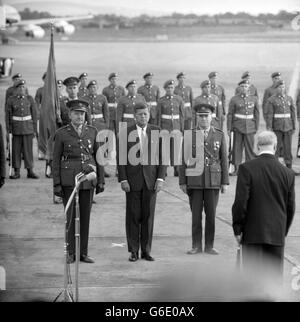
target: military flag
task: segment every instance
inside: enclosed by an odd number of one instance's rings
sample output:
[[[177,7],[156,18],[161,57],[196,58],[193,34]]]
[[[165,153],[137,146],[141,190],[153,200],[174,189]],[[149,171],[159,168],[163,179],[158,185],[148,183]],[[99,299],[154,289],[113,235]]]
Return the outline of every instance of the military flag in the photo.
[[[54,136],[60,116],[59,107],[59,101],[57,88],[56,73],[56,69],[54,52],[53,31],[53,26],[51,29],[50,48],[49,53],[48,64],[43,91],[41,105],[40,123],[39,144],[40,147],[43,147],[42,151],[46,153],[46,157],[47,161],[52,160],[53,146],[53,140]]]

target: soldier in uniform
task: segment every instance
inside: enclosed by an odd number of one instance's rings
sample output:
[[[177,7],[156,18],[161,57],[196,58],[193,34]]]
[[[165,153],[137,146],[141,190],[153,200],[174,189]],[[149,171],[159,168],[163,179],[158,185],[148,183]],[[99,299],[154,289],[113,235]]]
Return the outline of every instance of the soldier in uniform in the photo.
[[[221,104],[222,108],[221,127],[222,131],[223,129],[223,124],[225,119],[226,111],[225,105],[226,101],[225,91],[223,87],[219,84],[217,83],[217,79],[218,73],[214,71],[208,74],[209,81],[211,82],[211,94],[212,94],[216,95],[219,99],[219,104]]]
[[[117,127],[117,131],[119,131],[119,123],[122,122],[126,122],[128,126],[134,125],[135,124],[134,115],[134,106],[138,103],[142,103],[146,104],[145,98],[141,94],[137,94],[136,89],[136,82],[135,80],[131,80],[126,84],[126,88],[128,92],[129,93],[125,96],[121,97],[117,105],[117,112],[116,119]]]
[[[264,91],[263,101],[262,104],[263,115],[265,122],[266,120],[266,112],[267,114],[266,108],[267,102],[269,98],[275,94],[276,94],[276,85],[281,79],[281,73],[279,72],[275,72],[271,74],[271,76],[273,84]]]
[[[187,171],[191,166],[195,170],[198,165],[189,166],[184,162],[180,168],[179,183],[181,190],[189,196],[190,206],[192,213],[192,249],[186,252],[191,255],[203,252],[202,243],[202,213],[204,207],[205,217],[205,242],[204,251],[209,254],[217,256],[218,252],[214,247],[215,223],[216,208],[219,200],[219,191],[225,193],[229,183],[228,170],[226,141],[224,133],[220,129],[216,128],[211,125],[214,107],[208,104],[201,103],[194,106],[194,108],[197,118],[196,126],[192,134],[192,139],[184,143],[186,150],[186,145],[190,145],[193,157],[196,157],[196,144],[201,144],[196,142],[196,135],[197,131],[203,132],[204,138],[204,168],[203,172],[199,171],[199,175],[190,176]]]
[[[6,106],[8,98],[15,95],[17,91],[17,89],[16,84],[22,79],[22,75],[19,73],[16,74],[12,76],[13,85],[9,87],[6,91],[5,100],[5,106]],[[26,94],[28,94],[28,90],[26,88]]]
[[[63,96],[60,100],[60,110],[61,114],[62,126],[66,125],[70,122],[69,117],[69,110],[67,106],[68,101],[73,100],[77,100],[79,97],[79,93],[78,95],[79,90],[78,85],[80,80],[76,77],[72,76],[67,78],[63,81],[63,83],[66,87],[66,91],[68,96]],[[91,125],[90,113],[90,109],[88,106],[86,116],[85,114],[86,122]],[[87,98],[85,95],[84,99],[87,100]]]
[[[139,87],[137,91],[137,93],[143,95],[149,107],[150,111],[150,118],[149,123],[152,124],[157,124],[157,104],[158,100],[160,97],[160,91],[158,86],[154,85],[152,81],[153,79],[154,74],[150,72],[147,72],[143,77],[145,81],[145,84]]]
[[[193,96],[193,92],[191,87],[185,84],[186,73],[180,72],[177,76],[178,84],[175,88],[174,90],[174,94],[178,95],[182,98],[184,102],[185,114],[184,126],[184,130],[188,130],[192,128],[192,123],[193,115],[192,110]]]
[[[33,138],[37,133],[37,122],[35,102],[31,96],[26,94],[26,84],[24,80],[20,80],[16,85],[17,95],[10,97],[7,102],[6,126],[8,133],[12,133],[12,165],[14,169],[14,174],[9,178],[14,179],[20,179],[20,171],[22,156],[23,154],[25,167],[27,170],[27,178],[38,179],[38,176],[33,171]]]
[[[238,168],[242,161],[243,148],[245,148],[245,157],[247,162],[255,157],[254,148],[254,138],[259,126],[259,114],[258,97],[249,94],[249,82],[245,79],[238,82],[239,88],[238,94],[231,98],[228,111],[227,120],[227,129],[229,137],[232,130],[234,132],[233,147],[233,163],[235,167],[235,171],[229,175],[237,175]]]
[[[80,260],[87,263],[93,263],[94,261],[88,254],[88,240],[90,215],[94,190],[96,187],[96,193],[104,191],[104,176],[103,167],[96,162],[96,155],[99,145],[96,139],[97,135],[97,128],[85,124],[84,120],[88,104],[85,100],[72,100],[67,103],[70,112],[70,123],[62,128],[58,129],[55,135],[54,151],[53,156],[53,182],[55,195],[63,198],[64,208],[67,203],[75,185],[75,176],[80,173],[85,173],[96,172],[97,178],[91,181],[85,181],[80,184],[79,191],[80,225]],[[68,262],[71,263],[75,261],[75,203],[74,200],[67,214],[67,222],[66,226],[67,232],[68,254]]]
[[[290,96],[286,95],[286,87],[284,81],[281,80],[275,85],[276,93],[267,100],[266,107],[266,122],[267,130],[272,130],[276,134],[278,143],[277,146],[276,156],[278,157],[280,152],[279,150],[281,146],[283,150],[283,156],[285,164],[288,168],[292,168],[292,136],[295,130],[296,116],[296,112],[293,100]]]
[[[115,135],[115,137],[113,141],[114,146],[112,150],[116,150],[116,138],[115,140],[118,130],[116,120],[117,106],[118,102],[122,96],[125,96],[125,90],[122,86],[118,85],[117,84],[117,77],[118,77],[117,73],[114,72],[109,74],[108,79],[110,83],[110,85],[104,88],[102,92],[102,93],[106,98],[108,102],[109,112],[109,130],[113,132]]]
[[[87,87],[89,91],[89,95],[87,96],[90,108],[91,118],[91,125],[97,128],[98,132],[105,129],[109,129],[109,115],[108,104],[107,100],[105,96],[97,93],[98,89],[98,85],[96,80],[91,80],[93,81],[90,81]],[[109,177],[110,176],[106,171],[105,173],[105,177]]]
[[[44,85],[37,89],[35,96],[35,100],[37,109],[37,124],[38,133],[40,129],[40,125],[41,127],[45,126],[41,123],[44,121],[40,121],[40,112],[42,100],[43,91],[44,89]],[[39,140],[38,159],[40,160],[44,160],[45,158],[46,150],[45,152],[44,147],[46,147],[46,142],[40,142]],[[45,82],[46,74],[46,72],[45,72],[42,77],[43,82]]]
[[[174,80],[167,80],[164,84],[164,88],[166,92],[165,96],[164,96],[159,99],[157,108],[158,114],[158,125],[162,130],[166,130],[170,132],[177,130],[183,132],[184,130],[185,111],[183,99],[179,96],[174,94],[175,84]],[[175,163],[176,158],[177,158],[174,154],[176,150],[175,147],[175,142],[173,137],[171,137],[170,146],[170,165],[174,167],[174,176],[178,176],[178,167]]]
[[[251,78],[250,72],[248,71],[247,71],[243,73],[241,77],[241,80],[246,80],[249,84],[248,95],[252,96],[256,96],[258,100],[258,92],[256,87],[250,82]],[[235,95],[238,95],[239,93],[240,87],[237,87],[235,93]]]
[[[89,75],[86,73],[82,73],[78,78],[80,82],[80,85],[78,91],[78,97],[82,99],[86,99],[86,96],[88,96],[88,91],[87,87],[88,81],[87,76]]]
[[[203,104],[208,104],[214,107],[214,111],[212,114],[212,125],[217,128],[221,128],[221,123],[223,115],[223,109],[218,97],[216,95],[212,94],[211,93],[211,82],[208,80],[204,80],[200,85],[202,92],[201,96],[196,97],[194,101],[194,105]],[[194,122],[196,122],[195,115],[194,116]]]

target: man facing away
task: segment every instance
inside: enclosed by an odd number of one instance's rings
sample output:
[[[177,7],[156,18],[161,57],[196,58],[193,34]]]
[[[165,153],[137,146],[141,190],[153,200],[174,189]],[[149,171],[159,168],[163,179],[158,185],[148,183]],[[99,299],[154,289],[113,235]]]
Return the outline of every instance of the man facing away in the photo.
[[[257,140],[258,157],[257,158],[240,165],[238,174],[235,199],[232,209],[232,223],[235,236],[238,242],[243,244],[242,260],[245,269],[256,278],[261,274],[267,274],[278,283],[278,278],[282,277],[283,267],[285,238],[291,225],[295,210],[295,205],[294,174],[292,170],[282,165],[275,156],[277,141],[276,135],[270,131],[264,131],[259,134]]]

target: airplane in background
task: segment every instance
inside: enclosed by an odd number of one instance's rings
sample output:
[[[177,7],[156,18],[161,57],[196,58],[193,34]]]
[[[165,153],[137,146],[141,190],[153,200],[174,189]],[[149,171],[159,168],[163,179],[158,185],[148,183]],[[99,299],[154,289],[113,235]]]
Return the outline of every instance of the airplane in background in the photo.
[[[35,38],[39,39],[45,37],[45,30],[40,26],[53,24],[54,30],[58,33],[63,34],[67,36],[72,35],[75,31],[75,26],[69,23],[69,21],[82,20],[89,19],[93,18],[93,15],[78,16],[66,17],[59,17],[39,19],[26,20],[22,20],[20,15],[18,11],[13,7],[8,5],[3,4],[2,0],[0,0],[0,43],[8,43],[9,39],[8,35],[12,34],[17,31],[18,28],[22,28],[24,31],[27,37]],[[11,57],[0,57],[0,79],[5,78],[11,76],[14,63],[14,59]]]
[[[66,17],[61,17],[47,18],[27,20],[22,20],[20,15],[18,11],[14,7],[7,5],[3,4],[2,0],[0,0],[0,30],[5,31],[9,34],[14,33],[19,28],[23,29],[27,37],[36,38],[43,38],[45,35],[45,30],[40,26],[42,25],[53,24],[55,31],[58,33],[64,34],[68,36],[73,34],[75,31],[75,26],[68,21],[82,20],[89,19],[93,18],[93,15],[74,16]]]

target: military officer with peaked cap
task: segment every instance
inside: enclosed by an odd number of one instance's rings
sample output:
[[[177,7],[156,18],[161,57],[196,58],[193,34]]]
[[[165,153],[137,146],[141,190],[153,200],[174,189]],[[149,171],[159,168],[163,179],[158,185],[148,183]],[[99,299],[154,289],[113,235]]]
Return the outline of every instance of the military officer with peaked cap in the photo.
[[[249,87],[248,92],[250,96],[256,96],[258,100],[258,92],[256,87],[250,82],[251,78],[251,75],[249,71],[247,71],[242,74],[241,78],[242,82],[244,80],[248,82],[249,83]],[[235,95],[239,94],[240,87],[237,87],[235,93]]]
[[[80,82],[80,85],[78,91],[78,97],[82,99],[86,99],[86,97],[88,94],[88,90],[87,86],[88,84],[88,80],[87,78],[88,74],[86,73],[82,73],[78,78]]]
[[[60,106],[61,116],[62,126],[66,125],[70,122],[69,115],[69,109],[67,105],[68,101],[79,99],[79,90],[78,85],[80,81],[77,77],[72,76],[67,78],[63,81],[63,83],[66,87],[66,91],[68,96],[63,96],[60,100]],[[87,106],[87,111],[85,117],[87,124],[91,124],[90,112],[90,108],[88,107]],[[86,100],[86,96],[84,99]]]
[[[125,89],[121,86],[117,84],[118,74],[114,72],[109,74],[108,79],[110,83],[109,85],[102,90],[102,93],[106,98],[108,102],[109,112],[109,129],[112,131],[116,134],[117,132],[116,118],[117,104],[121,97],[126,95],[125,94]]]
[[[145,84],[141,86],[138,88],[137,93],[143,95],[149,107],[150,113],[150,118],[149,123],[152,124],[157,124],[157,104],[158,100],[160,97],[160,91],[158,86],[154,85],[153,84],[153,78],[154,74],[150,72],[149,72],[145,74],[144,73],[143,79],[145,80]]]
[[[262,105],[263,116],[265,121],[266,121],[266,115],[267,111],[266,110],[267,100],[276,93],[276,85],[281,79],[281,73],[279,72],[273,72],[271,75],[272,80],[273,84],[264,91],[264,93]]]
[[[158,125],[162,130],[166,130],[170,132],[175,130],[184,131],[184,125],[185,115],[184,102],[182,98],[178,95],[174,95],[175,84],[174,80],[168,80],[164,83],[164,87],[166,94],[159,99],[157,108],[158,112]],[[177,150],[175,146],[176,142],[173,137],[171,137],[170,154],[170,165],[174,167],[174,176],[178,176],[178,166],[176,161],[179,156],[177,156],[173,153]]]
[[[192,255],[203,252],[202,244],[202,213],[204,207],[205,217],[205,238],[204,251],[209,254],[217,256],[218,252],[214,247],[215,223],[216,208],[219,200],[219,191],[225,193],[229,182],[227,152],[225,136],[223,131],[211,125],[212,115],[214,111],[214,106],[207,104],[200,103],[193,106],[197,117],[196,125],[192,133],[192,138],[183,142],[183,151],[192,151],[186,153],[195,159],[199,157],[198,163],[189,165],[185,157],[179,169],[179,183],[181,190],[189,196],[190,206],[192,213],[192,249],[186,253]],[[199,131],[203,138],[204,142],[204,151],[198,156],[197,150],[203,146],[201,142],[197,142],[196,136]],[[202,173],[202,165],[204,168]]]
[[[55,137],[53,157],[53,183],[55,195],[63,198],[64,208],[67,203],[75,185],[75,176],[81,172],[87,174],[91,172],[96,172],[96,179],[89,181],[85,181],[80,185],[79,190],[80,226],[80,260],[87,263],[94,263],[93,259],[88,256],[88,240],[90,215],[94,190],[96,187],[96,193],[104,191],[104,175],[103,166],[97,163],[96,156],[99,145],[96,139],[97,135],[97,128],[85,124],[84,117],[89,103],[84,100],[76,99],[68,102],[67,105],[69,109],[70,119],[69,124],[57,130]],[[69,264],[75,261],[75,218],[75,203],[74,200],[67,214],[67,235],[69,260]]]
[[[185,82],[186,74],[183,72],[179,72],[176,77],[178,81],[178,83],[176,87],[175,85],[174,93],[182,98],[184,102],[184,129],[186,130],[191,129],[192,125],[193,114],[192,112],[193,96],[193,92],[191,86],[186,85]]]
[[[215,71],[208,73],[209,82],[210,80],[211,84],[211,94],[212,94],[216,95],[219,99],[219,104],[221,104],[222,108],[221,127],[222,130],[223,128],[223,123],[225,118],[226,112],[225,103],[226,105],[226,100],[225,91],[223,87],[219,84],[217,82],[218,73]]]
[[[201,96],[196,97],[194,101],[194,105],[203,104],[208,104],[214,107],[214,110],[212,114],[212,124],[213,126],[221,129],[221,123],[223,115],[223,109],[220,102],[218,97],[216,95],[212,94],[211,93],[211,82],[208,80],[204,80],[200,85],[202,92]],[[193,121],[196,122],[196,119]]]
[[[249,94],[249,82],[245,79],[238,82],[239,88],[238,94],[231,98],[228,111],[227,120],[227,129],[229,137],[232,130],[234,132],[233,147],[233,163],[235,166],[235,171],[230,175],[236,175],[240,164],[242,163],[243,148],[245,148],[245,157],[247,162],[255,157],[254,148],[254,138],[259,126],[259,112],[258,97]]]
[[[12,165],[14,169],[14,174],[9,178],[14,179],[20,179],[20,170],[22,157],[20,156],[23,155],[24,159],[24,165],[27,170],[27,178],[37,179],[38,177],[33,171],[33,138],[37,133],[37,120],[35,103],[32,97],[26,94],[26,83],[24,80],[20,80],[15,86],[17,91],[15,96],[10,97],[7,102],[6,126],[8,133],[11,133],[13,137],[12,142]]]
[[[295,130],[296,124],[296,110],[292,98],[286,94],[286,86],[284,81],[280,79],[275,86],[276,93],[267,100],[266,107],[266,125],[268,130],[273,130],[277,137],[277,149],[276,154],[278,158],[280,151],[278,150],[282,147],[283,156],[285,164],[288,168],[292,168],[292,160],[293,158],[291,148],[292,150],[292,136]]]
[[[146,104],[146,101],[143,95],[137,93],[136,88],[136,82],[135,80],[131,80],[126,84],[126,88],[128,92],[128,94],[120,98],[120,99],[117,106],[117,114],[116,119],[117,127],[117,131],[119,131],[119,126],[120,122],[126,122],[128,126],[133,125],[135,124],[134,115],[134,107],[137,103],[141,103]]]

